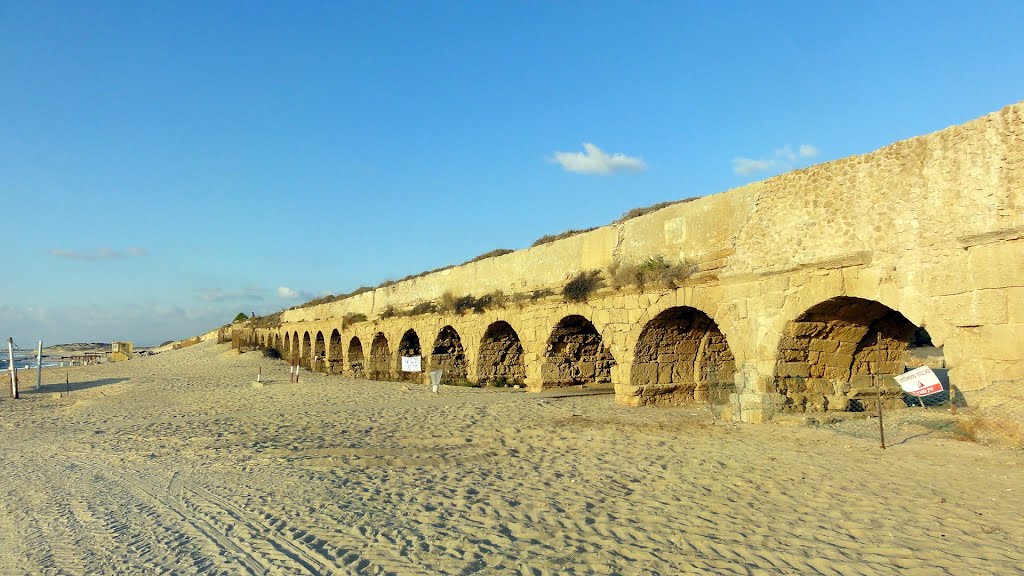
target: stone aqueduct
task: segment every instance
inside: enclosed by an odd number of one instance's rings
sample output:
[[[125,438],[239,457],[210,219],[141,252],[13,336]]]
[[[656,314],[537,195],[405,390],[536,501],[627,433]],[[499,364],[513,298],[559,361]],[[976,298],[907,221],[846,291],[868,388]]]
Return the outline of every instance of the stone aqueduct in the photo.
[[[967,123],[891,145],[874,152],[810,167],[539,246],[437,272],[325,304],[284,311],[279,325],[245,328],[247,338],[297,356],[307,368],[383,380],[398,379],[401,355],[422,355],[425,370],[443,367],[448,379],[495,383],[522,383],[530,390],[573,384],[614,386],[616,401],[631,405],[701,401],[714,391],[727,391],[731,418],[758,422],[778,411],[851,410],[872,376],[902,373],[914,327],[923,327],[943,350],[950,377],[969,404],[983,398],[1019,394],[1024,384],[1024,102]],[[603,288],[584,303],[566,303],[560,293],[568,278],[586,270],[607,270],[613,263],[638,262],[653,255],[696,264],[697,272],[672,288],[649,290]],[[450,296],[481,295],[494,291],[523,297],[481,313],[381,316],[384,309],[403,311]],[[369,319],[344,325],[343,317],[363,314]],[[898,391],[888,393],[892,402],[900,401]]]

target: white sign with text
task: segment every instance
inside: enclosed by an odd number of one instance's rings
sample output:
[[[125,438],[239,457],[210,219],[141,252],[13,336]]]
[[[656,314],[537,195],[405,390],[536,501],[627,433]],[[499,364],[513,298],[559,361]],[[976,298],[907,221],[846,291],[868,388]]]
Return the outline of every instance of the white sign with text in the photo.
[[[401,356],[402,366],[402,372],[421,372],[421,356]]]
[[[935,373],[928,366],[923,366],[894,377],[896,381],[906,393],[919,397],[927,396],[941,392],[943,389],[942,385]]]

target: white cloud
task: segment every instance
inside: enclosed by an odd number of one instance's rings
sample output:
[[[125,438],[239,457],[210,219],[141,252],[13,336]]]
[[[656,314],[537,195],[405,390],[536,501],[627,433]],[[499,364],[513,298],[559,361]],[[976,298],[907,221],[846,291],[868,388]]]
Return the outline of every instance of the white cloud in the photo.
[[[813,145],[807,144],[800,144],[795,152],[789,145],[774,150],[770,156],[757,159],[742,157],[733,157],[732,162],[733,173],[740,175],[748,175],[753,173],[774,171],[778,172],[790,170],[801,166],[801,160],[815,157],[820,154],[820,149]]]
[[[632,157],[621,153],[609,154],[605,152],[592,143],[586,142],[582,144],[585,152],[555,152],[551,161],[560,164],[566,171],[585,174],[608,174],[619,171],[641,171],[646,170],[647,166],[643,160],[637,157]]]
[[[100,248],[89,251],[82,251],[68,250],[56,248],[50,250],[49,254],[55,257],[71,260],[88,261],[114,260],[135,257],[148,256],[148,251],[143,248],[137,247],[130,247],[126,251],[122,252],[107,248]]]
[[[233,291],[226,291],[220,288],[204,288],[196,290],[198,299],[208,302],[235,301],[241,301],[258,302],[264,300],[263,294],[264,290],[258,287],[248,287],[241,290]]]
[[[812,145],[807,144],[803,144],[799,146],[799,155],[804,158],[812,158],[817,156],[821,152],[818,148]]]
[[[286,300],[308,300],[314,298],[313,293],[304,291],[296,290],[283,286],[279,286],[276,291],[279,298]]]
[[[772,168],[772,164],[770,161],[762,160],[756,160],[748,158],[738,157],[732,159],[733,171],[737,174],[744,175],[756,172],[766,171]]]

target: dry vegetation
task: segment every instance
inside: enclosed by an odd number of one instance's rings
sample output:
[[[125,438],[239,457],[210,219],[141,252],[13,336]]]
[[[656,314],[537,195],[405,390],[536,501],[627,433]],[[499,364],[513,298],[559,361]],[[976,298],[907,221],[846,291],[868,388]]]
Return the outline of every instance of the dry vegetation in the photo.
[[[608,273],[612,286],[618,290],[633,286],[642,292],[648,288],[665,289],[673,289],[679,286],[681,282],[693,275],[699,269],[696,265],[686,260],[674,264],[670,262],[662,255],[654,255],[639,263],[624,263],[617,260],[609,266]]]

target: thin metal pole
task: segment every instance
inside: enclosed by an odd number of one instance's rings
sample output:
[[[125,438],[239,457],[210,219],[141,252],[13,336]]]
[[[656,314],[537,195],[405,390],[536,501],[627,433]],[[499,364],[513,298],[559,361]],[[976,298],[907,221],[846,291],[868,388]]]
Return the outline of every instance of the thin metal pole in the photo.
[[[9,364],[12,396],[15,400],[19,398],[17,380],[17,372],[13,356],[13,337],[8,337]]]
[[[42,375],[41,355],[42,357],[42,342],[41,339],[38,343],[37,360],[37,384],[36,388],[37,392],[41,387]]]
[[[882,382],[881,369],[881,332],[877,332],[876,345],[876,352],[877,362],[874,376],[876,380],[877,405],[877,409],[879,424],[880,440],[881,450],[886,448],[885,442],[883,418],[882,398],[881,391]]]

